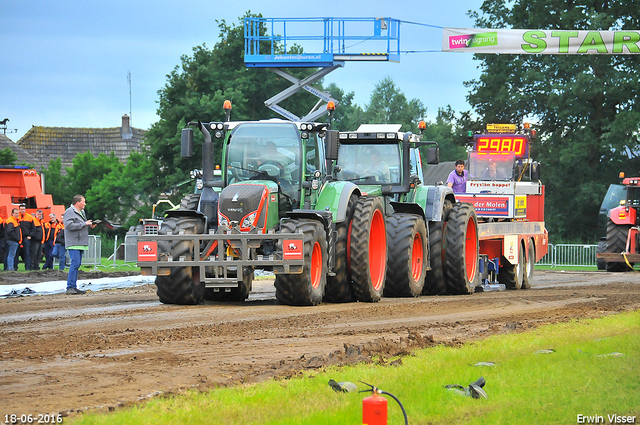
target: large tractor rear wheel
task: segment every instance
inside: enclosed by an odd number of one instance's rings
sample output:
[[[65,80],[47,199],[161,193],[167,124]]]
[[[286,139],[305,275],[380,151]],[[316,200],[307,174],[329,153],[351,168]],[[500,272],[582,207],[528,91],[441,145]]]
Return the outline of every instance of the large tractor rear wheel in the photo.
[[[252,282],[254,278],[254,270],[250,267],[243,267],[243,281],[238,283],[238,287],[232,288],[228,292],[221,288],[220,291],[216,292],[211,288],[206,288],[204,295],[204,300],[215,301],[222,301],[241,302],[247,299],[252,288]]]
[[[178,267],[170,267],[170,276],[156,276],[157,294],[161,302],[167,304],[197,304],[203,301],[205,291],[204,284],[200,282],[199,269],[195,267]],[[198,234],[203,232],[203,225],[200,219],[185,217],[172,217],[164,220],[159,231],[159,235],[166,235],[169,231],[176,236],[181,230],[186,234]],[[193,254],[199,255],[199,247],[194,247],[194,241],[158,241],[158,255],[165,253],[171,255],[174,262],[179,262],[182,256],[187,261],[193,260]]]
[[[446,225],[444,263],[444,269],[448,288],[451,294],[472,294],[478,281],[478,267],[479,245],[476,213],[471,203],[456,203],[452,208]]]
[[[197,210],[201,194],[188,194],[181,200],[180,209],[193,210]]]
[[[353,299],[353,290],[351,282],[351,274],[348,266],[349,238],[351,230],[351,222],[358,197],[353,194],[349,200],[347,208],[345,221],[336,225],[335,259],[334,276],[327,276],[327,281],[324,299],[325,302],[340,303],[351,302]]]
[[[321,303],[326,285],[327,263],[327,247],[326,234],[323,226],[319,221],[304,219],[299,220],[285,220],[280,228],[283,233],[296,233],[302,230],[304,234],[303,258],[304,262],[302,274],[277,274],[275,279],[276,299],[283,304],[300,306],[317,305]]]
[[[504,256],[500,258],[502,265],[499,269],[498,279],[499,283],[504,284],[507,289],[513,290],[522,289],[524,279],[526,264],[524,247],[521,244],[519,247],[518,260],[517,264],[510,264]]]
[[[631,225],[618,225],[608,218],[607,227],[606,244],[605,253],[615,253],[619,254],[626,251],[626,242]],[[605,266],[607,272],[622,272],[630,270],[626,262],[607,262]]]
[[[387,242],[389,257],[387,268],[384,295],[392,297],[416,297],[420,295],[424,286],[426,274],[427,246],[427,238],[425,222],[422,217],[411,214],[396,213],[387,218]]]
[[[384,291],[387,260],[387,250],[386,233],[383,200],[379,197],[360,197],[357,202],[352,222],[352,229],[350,237],[350,265],[355,299],[362,302],[376,302],[380,300]]]

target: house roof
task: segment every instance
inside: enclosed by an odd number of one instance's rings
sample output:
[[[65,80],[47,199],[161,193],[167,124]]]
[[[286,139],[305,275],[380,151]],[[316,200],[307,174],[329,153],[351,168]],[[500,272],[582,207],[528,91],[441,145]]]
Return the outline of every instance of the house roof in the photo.
[[[24,163],[32,165],[36,165],[36,158],[28,151],[14,142],[4,134],[0,134],[0,151],[8,148],[12,149],[16,156],[18,164]],[[3,165],[8,165],[7,163]]]
[[[77,154],[89,151],[96,157],[101,153],[109,155],[113,152],[116,157],[125,163],[132,150],[139,151],[141,143],[147,131],[129,126],[129,119],[125,114],[122,127],[102,128],[82,128],[34,126],[19,140],[17,144],[32,154],[35,158],[36,170],[41,171],[43,167],[49,167],[50,161],[60,158],[62,163],[62,171],[67,167],[72,167],[72,161]]]

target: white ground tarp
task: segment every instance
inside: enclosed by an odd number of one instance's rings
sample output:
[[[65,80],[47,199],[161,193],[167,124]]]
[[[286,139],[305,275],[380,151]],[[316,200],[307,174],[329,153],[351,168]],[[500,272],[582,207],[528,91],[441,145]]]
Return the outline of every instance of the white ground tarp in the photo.
[[[77,287],[83,290],[98,291],[108,289],[116,289],[129,288],[154,283],[155,281],[155,276],[140,276],[131,276],[112,278],[106,278],[78,280]],[[46,295],[66,292],[66,280],[53,281],[29,284],[7,285],[0,286],[0,298],[14,297],[28,295]]]

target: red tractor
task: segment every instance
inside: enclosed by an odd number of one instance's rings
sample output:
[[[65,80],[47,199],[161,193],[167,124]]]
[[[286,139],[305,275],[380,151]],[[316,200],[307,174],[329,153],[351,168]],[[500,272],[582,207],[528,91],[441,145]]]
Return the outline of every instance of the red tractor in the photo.
[[[606,243],[603,252],[597,254],[597,258],[604,261],[606,270],[613,272],[627,271],[633,268],[633,264],[640,261],[640,215],[638,211],[640,207],[640,177],[623,178],[625,174],[621,173],[622,183],[626,189],[626,199],[621,200],[618,207],[611,209],[607,222]]]

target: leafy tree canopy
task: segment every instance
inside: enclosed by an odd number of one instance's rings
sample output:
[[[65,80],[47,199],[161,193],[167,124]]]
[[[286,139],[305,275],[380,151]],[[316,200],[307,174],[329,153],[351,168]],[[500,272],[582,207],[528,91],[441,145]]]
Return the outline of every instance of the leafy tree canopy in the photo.
[[[638,134],[640,123],[640,106],[638,102],[640,73],[640,55],[481,55],[475,56],[481,63],[482,75],[480,79],[466,83],[471,89],[468,100],[485,123],[506,122],[522,123],[526,117],[533,120],[538,130],[539,139],[532,149],[532,157],[543,163],[542,178],[546,186],[546,219],[552,240],[595,241],[595,225],[599,205],[610,183],[616,182],[619,170],[636,175],[640,167],[640,141]],[[485,0],[480,13],[472,13],[477,27],[494,28],[516,28],[598,30],[640,29],[640,3],[607,1],[519,0],[508,2],[501,0]]]

